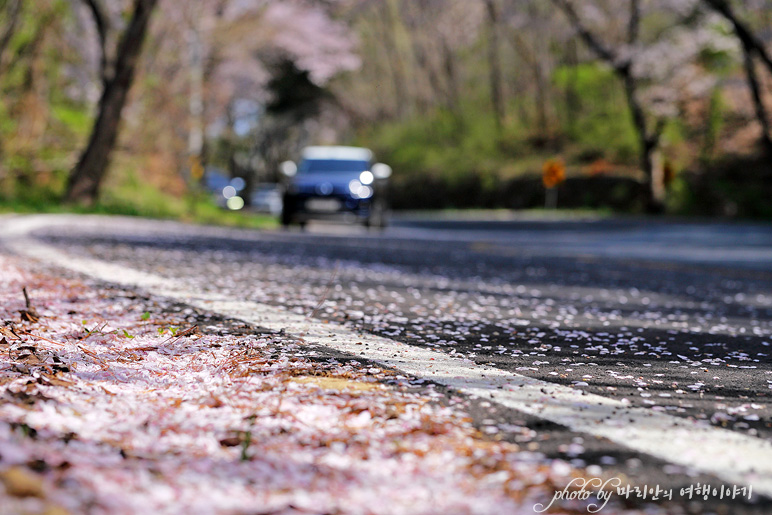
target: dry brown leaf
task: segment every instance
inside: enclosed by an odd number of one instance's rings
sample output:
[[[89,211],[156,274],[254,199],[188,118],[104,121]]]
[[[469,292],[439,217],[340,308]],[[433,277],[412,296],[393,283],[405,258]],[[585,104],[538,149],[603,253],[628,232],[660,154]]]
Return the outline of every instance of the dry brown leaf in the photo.
[[[6,389],[2,396],[3,400],[10,401],[18,405],[25,406],[31,406],[38,402],[54,401],[54,399],[45,395],[41,392],[40,392],[34,379],[29,378],[30,382],[17,389]]]
[[[33,309],[28,310],[20,310],[19,312],[21,316],[21,320],[27,322],[36,323],[40,320],[40,315]]]
[[[220,445],[224,447],[235,447],[240,445],[243,443],[243,439],[241,435],[235,435],[224,438],[219,441]]]
[[[163,345],[172,341],[176,343],[180,339],[184,337],[200,333],[199,332],[198,326],[193,326],[181,331],[177,331],[175,334],[163,342],[161,345]]]
[[[66,387],[73,386],[75,383],[62,378],[55,375],[43,374],[42,373],[41,377],[45,382],[53,386],[57,386]]]
[[[15,333],[13,326],[2,326],[4,327],[0,327],[0,335],[4,336],[5,338],[9,338],[19,340],[21,339],[19,335]]]
[[[26,288],[27,287],[23,287],[23,294],[25,299],[26,309],[20,311],[22,321],[26,321],[28,322],[35,323],[39,321],[40,317],[35,308],[31,304]]]
[[[7,494],[16,497],[34,497],[41,498],[45,497],[44,490],[44,486],[40,476],[31,472],[24,468],[16,466],[0,473],[0,480],[4,484]]]
[[[305,376],[303,377],[296,377],[289,380],[293,382],[303,384],[312,384],[318,386],[323,389],[338,390],[355,390],[362,391],[373,390],[382,388],[379,383],[360,382],[340,377],[312,376]]]
[[[32,353],[20,356],[19,355],[18,361],[24,363],[29,366],[40,366],[45,364],[36,354]]]
[[[212,395],[206,399],[200,404],[203,406],[213,408],[219,408],[225,405],[220,398],[214,395]]]

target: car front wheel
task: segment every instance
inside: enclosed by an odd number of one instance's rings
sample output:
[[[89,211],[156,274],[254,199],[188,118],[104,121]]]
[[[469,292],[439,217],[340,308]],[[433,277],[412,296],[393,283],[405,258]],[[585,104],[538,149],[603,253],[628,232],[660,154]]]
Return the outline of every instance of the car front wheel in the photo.
[[[280,219],[281,225],[286,228],[286,227],[290,226],[293,222],[293,214],[290,210],[285,208],[286,209],[282,209]]]
[[[370,213],[364,224],[366,227],[381,230],[387,226],[387,217],[385,204],[381,201],[376,201],[373,205]]]

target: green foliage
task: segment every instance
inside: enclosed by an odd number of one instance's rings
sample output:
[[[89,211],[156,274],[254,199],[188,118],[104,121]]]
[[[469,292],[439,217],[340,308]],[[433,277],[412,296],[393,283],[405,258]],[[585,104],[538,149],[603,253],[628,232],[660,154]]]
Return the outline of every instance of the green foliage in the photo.
[[[489,39],[485,30],[465,42],[449,41],[447,61],[432,37],[433,17],[443,18],[441,7],[435,13],[420,6],[402,13],[394,9],[395,56],[382,49],[382,38],[390,22],[361,19],[364,72],[352,73],[339,94],[345,108],[362,96],[362,120],[355,142],[374,149],[379,159],[392,165],[395,173],[392,183],[396,202],[414,207],[431,198],[433,207],[519,207],[543,204],[543,190],[539,181],[543,161],[560,155],[569,167],[571,203],[594,207],[628,209],[637,199],[639,143],[620,80],[609,67],[597,61],[551,68],[554,64],[584,62],[591,53],[563,48],[566,37],[546,33],[564,25],[538,24],[523,29],[522,49],[511,41],[512,27],[502,31],[500,48],[506,117],[503,128],[496,126],[492,111],[487,52]],[[0,83],[0,211],[64,211],[59,202],[68,174],[85,143],[93,120],[93,106],[81,99],[82,79],[96,74],[74,43],[76,25],[71,0],[24,2],[22,16],[4,57]],[[98,204],[87,212],[183,219],[190,222],[259,227],[276,225],[271,217],[222,210],[202,192],[174,196],[147,182],[148,175],[169,174],[155,184],[170,184],[185,153],[184,138],[188,113],[187,75],[176,56],[162,52],[161,38],[150,43],[159,51],[138,76],[130,134],[123,137],[120,162],[111,169]],[[685,169],[697,164],[707,171],[715,165],[726,120],[737,120],[737,108],[721,99],[729,81],[722,81],[708,101],[685,99],[682,107],[690,115],[667,122],[662,145],[670,161]],[[274,60],[267,113],[302,119],[316,115],[321,100],[329,100],[329,90],[311,82],[308,72],[288,61]],[[702,50],[696,62],[708,75],[735,80],[743,74],[736,55],[719,45]],[[762,213],[770,203],[753,188],[735,188],[730,180],[718,204],[737,203],[739,212]],[[208,162],[226,167],[237,152],[255,148],[253,139],[220,138],[207,144]],[[689,212],[702,197],[688,179],[679,177],[671,186],[669,206],[673,212]],[[674,22],[664,9],[642,19],[643,40],[650,41]],[[588,177],[586,164],[606,160],[614,177]],[[398,67],[405,76],[404,92],[392,87],[389,78]],[[162,147],[166,153],[151,166],[145,166],[147,155]],[[549,8],[534,5],[528,16],[547,19]],[[426,44],[427,63],[421,64],[413,46]],[[718,23],[714,32],[732,36],[731,26]],[[703,23],[695,17],[679,21],[685,26]],[[535,65],[553,73],[543,81]],[[745,203],[758,203],[762,208],[745,208]]]
[[[603,157],[613,161],[625,163],[634,163],[638,155],[638,146],[637,135],[631,121],[631,115],[618,79],[609,67],[599,63],[589,63],[571,67],[561,67],[556,70],[552,81],[560,89],[571,87],[577,96],[579,108],[574,127],[568,129],[568,136],[575,146],[574,153],[579,160],[584,156]]]
[[[713,157],[715,148],[722,129],[724,124],[724,116],[723,118],[724,104],[720,91],[717,87],[713,92],[710,99],[708,110],[708,116],[703,141],[701,158],[703,162],[707,161]]]
[[[667,208],[667,212],[675,214],[689,214],[694,208],[696,200],[688,182],[682,177],[676,177],[676,179],[670,184],[666,200]]]
[[[126,179],[105,189],[99,202],[90,208],[63,205],[60,201],[64,186],[65,173],[51,186],[44,186],[29,184],[23,187],[16,181],[0,181],[0,212],[33,213],[41,212],[52,213],[64,213],[68,212],[133,216],[174,219],[200,224],[221,225],[254,228],[275,228],[279,225],[274,216],[237,211],[226,211],[219,207],[207,195],[191,195],[181,198],[167,194],[143,182],[130,172],[116,174]],[[3,182],[12,184],[6,187]]]
[[[308,71],[299,69],[291,59],[282,58],[274,64],[272,78],[268,84],[268,90],[271,94],[271,99],[266,106],[266,112],[275,115],[289,115],[299,120],[316,114],[321,101],[328,96],[327,92],[312,81]]]
[[[478,102],[465,100],[460,108],[461,116],[443,109],[404,121],[389,122],[362,132],[359,136],[359,143],[374,147],[381,159],[388,161],[398,174],[426,174],[454,178],[473,172],[515,175],[538,172],[542,161],[562,148],[547,148],[532,142],[533,129],[516,120],[510,120],[502,135],[498,135],[493,118],[487,109],[481,109]],[[638,149],[637,137],[632,125],[622,91],[612,71],[601,65],[587,64],[570,69],[566,67],[556,70],[553,83],[559,88],[566,88],[569,81],[578,95],[581,112],[574,131],[567,136],[563,150],[568,150],[580,162],[587,156],[604,157],[615,162],[636,163]]]
[[[699,63],[706,69],[716,74],[723,75],[729,74],[735,67],[735,61],[732,55],[725,50],[715,50],[706,48],[702,50],[699,56]]]
[[[575,167],[601,158],[620,164],[638,164],[638,141],[629,114],[623,91],[612,71],[601,65],[587,64],[572,68],[559,68],[553,78],[554,88],[572,87],[576,94],[580,108],[574,129],[561,136],[553,129],[548,134],[541,134],[526,120],[512,116],[499,134],[490,109],[481,107],[482,100],[471,95],[464,98],[455,112],[439,109],[404,120],[393,121],[363,130],[358,136],[358,143],[373,148],[378,158],[392,165],[395,171],[393,183],[396,196],[406,192],[415,202],[419,198],[408,190],[432,189],[443,198],[442,203],[431,207],[493,207],[506,204],[503,191],[513,179],[539,179],[543,162],[561,153]],[[509,113],[526,111],[531,99],[524,96],[510,100]],[[559,116],[566,106],[552,106]],[[625,190],[621,197],[628,198],[632,193],[623,185]],[[537,184],[531,197],[539,196]],[[398,204],[404,199],[395,199]]]
[[[90,112],[82,105],[76,105],[71,102],[65,102],[52,105],[52,114],[53,122],[59,124],[70,133],[75,136],[83,137],[87,136],[92,124],[92,117]]]
[[[23,2],[19,19],[5,55],[3,72],[0,76],[0,209],[22,211],[49,211],[58,199],[74,157],[74,150],[81,146],[86,136],[90,119],[87,105],[68,98],[63,92],[70,83],[69,73],[77,58],[67,51],[66,29],[72,21],[72,5],[67,0],[49,0],[44,2]]]
[[[185,211],[184,200],[169,196],[142,180],[134,169],[128,168],[123,170],[121,174],[113,174],[109,187],[105,189],[100,198],[99,204],[101,208],[122,214],[136,216],[140,215],[158,218],[172,218]]]
[[[4,136],[10,134],[14,131],[16,127],[16,123],[11,117],[7,107],[4,102],[0,102],[0,134]]]

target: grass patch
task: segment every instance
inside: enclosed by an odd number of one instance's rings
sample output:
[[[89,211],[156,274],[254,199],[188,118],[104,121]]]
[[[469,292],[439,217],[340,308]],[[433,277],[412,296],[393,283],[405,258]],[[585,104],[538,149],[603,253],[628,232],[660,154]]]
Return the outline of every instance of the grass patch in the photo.
[[[7,185],[1,190],[8,193],[0,194],[0,213],[18,213],[22,214],[43,213],[68,213],[116,215],[178,220],[190,223],[262,229],[279,227],[277,219],[272,215],[242,211],[228,211],[217,206],[211,196],[205,193],[188,194],[181,197],[173,196],[133,178],[129,178],[116,187],[106,189],[97,203],[89,207],[66,205],[61,202],[61,184],[44,187],[23,187],[19,184]]]

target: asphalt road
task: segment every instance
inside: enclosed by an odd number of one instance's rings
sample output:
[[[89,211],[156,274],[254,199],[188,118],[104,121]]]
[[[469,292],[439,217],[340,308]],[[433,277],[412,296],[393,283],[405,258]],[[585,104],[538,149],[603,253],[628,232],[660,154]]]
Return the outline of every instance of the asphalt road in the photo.
[[[344,226],[311,226],[308,231],[260,232],[194,227],[174,223],[100,218],[71,218],[33,232],[36,239],[66,253],[120,265],[170,279],[184,288],[275,306],[316,319],[342,323],[350,329],[465,358],[471,362],[623,402],[629,406],[740,434],[766,448],[772,436],[772,227],[758,224],[665,222],[642,219],[606,220],[463,220],[402,218],[381,234]],[[719,456],[730,451],[695,440],[691,447],[668,447],[674,459],[649,454],[586,431],[580,431],[498,404],[495,399],[477,399],[443,387],[440,401],[466,409],[487,437],[514,441],[529,451],[566,459],[593,472],[624,478],[634,484],[678,489],[694,484],[733,485],[678,457],[695,453]],[[771,513],[772,505],[759,486],[749,504],[739,499],[686,499],[676,496],[670,504],[691,513]]]

